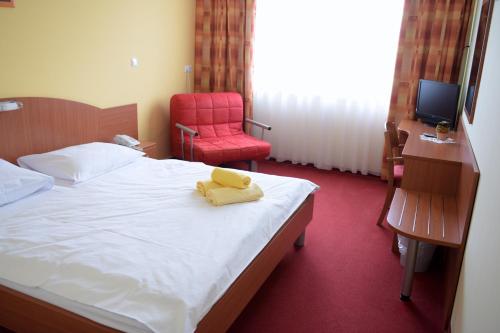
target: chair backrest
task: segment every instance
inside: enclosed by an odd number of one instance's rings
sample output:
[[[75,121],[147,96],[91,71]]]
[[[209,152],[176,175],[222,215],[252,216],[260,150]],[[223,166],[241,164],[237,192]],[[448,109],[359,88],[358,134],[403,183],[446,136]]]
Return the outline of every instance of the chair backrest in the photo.
[[[391,121],[387,121],[385,125],[386,131],[388,134],[388,138],[392,147],[398,147],[399,145],[399,141],[397,128],[395,123]]]
[[[394,177],[394,161],[391,159],[394,157],[393,150],[394,152],[393,146],[391,140],[391,136],[390,132],[386,130],[384,133],[385,139],[385,148],[388,159],[387,160],[387,178],[391,181]]]
[[[398,131],[395,122],[391,121],[387,121],[385,125],[386,131],[388,134],[386,141],[386,143],[389,142],[391,146],[391,150],[386,150],[387,154],[391,153],[393,157],[401,157],[404,144],[407,138],[407,134],[403,134],[406,132],[398,133]],[[401,164],[401,162],[398,162],[394,164]]]
[[[390,181],[394,178],[394,164],[402,164],[402,161],[393,161],[394,158],[402,156],[402,143],[400,139],[396,125],[393,121],[387,121],[385,125],[386,130],[384,134],[385,136],[385,149],[387,156],[391,158],[387,159],[387,176]],[[403,140],[406,141],[406,136]]]
[[[221,92],[219,93],[201,93],[179,94],[172,96],[170,103],[170,128],[171,150],[172,155],[176,156],[180,156],[181,144],[180,131],[174,126],[177,122],[199,132],[199,136],[194,140],[229,136],[243,133],[242,127],[244,114],[243,107],[243,102],[240,94],[233,92]],[[186,142],[189,142],[189,137],[185,134]]]

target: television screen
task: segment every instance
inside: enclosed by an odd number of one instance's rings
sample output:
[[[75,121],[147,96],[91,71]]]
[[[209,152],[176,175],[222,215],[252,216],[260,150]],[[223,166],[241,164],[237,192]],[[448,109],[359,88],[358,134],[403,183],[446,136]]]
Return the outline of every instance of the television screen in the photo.
[[[420,80],[416,108],[416,116],[425,122],[434,125],[441,121],[446,121],[450,122],[452,128],[455,128],[455,124],[457,112],[460,87],[458,84],[452,84],[428,80]]]

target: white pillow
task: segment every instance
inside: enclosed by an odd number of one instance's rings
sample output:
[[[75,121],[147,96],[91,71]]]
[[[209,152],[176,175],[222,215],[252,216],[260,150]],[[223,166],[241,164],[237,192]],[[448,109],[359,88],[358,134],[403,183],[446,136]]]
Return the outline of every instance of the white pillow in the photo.
[[[115,144],[98,142],[68,147],[58,150],[41,154],[28,155],[18,158],[18,164],[22,167],[35,170],[48,175],[75,183],[79,183],[106,173],[126,165],[134,161],[145,154],[143,152]]]
[[[48,190],[52,188],[54,184],[54,178],[37,172],[21,168],[2,159],[0,159],[0,206],[16,201],[40,190]]]

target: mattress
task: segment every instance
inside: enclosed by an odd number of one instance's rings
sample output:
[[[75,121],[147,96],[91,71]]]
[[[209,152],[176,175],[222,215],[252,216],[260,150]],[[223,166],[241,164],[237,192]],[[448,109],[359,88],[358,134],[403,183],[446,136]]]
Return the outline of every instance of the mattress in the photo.
[[[206,202],[194,189],[196,180],[209,179],[212,167],[203,164],[174,160],[157,160],[141,158],[136,162],[81,184],[70,186],[57,185],[53,189],[0,208],[0,284],[41,299],[113,328],[129,332],[194,332],[198,323],[245,268],[266,245],[283,224],[317,186],[306,180],[247,172],[264,191],[265,197],[256,202],[215,207]]]

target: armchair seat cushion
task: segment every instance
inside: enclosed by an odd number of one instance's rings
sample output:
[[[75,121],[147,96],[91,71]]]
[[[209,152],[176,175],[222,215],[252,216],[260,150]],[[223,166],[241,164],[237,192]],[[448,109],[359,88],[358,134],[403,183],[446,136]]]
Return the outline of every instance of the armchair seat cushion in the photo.
[[[242,133],[237,135],[200,139],[194,139],[194,160],[198,161],[202,161],[207,164],[216,165],[227,162],[247,160],[257,160],[264,159],[270,154],[271,146],[268,142],[263,141]],[[189,152],[189,143],[185,143],[185,151]]]

